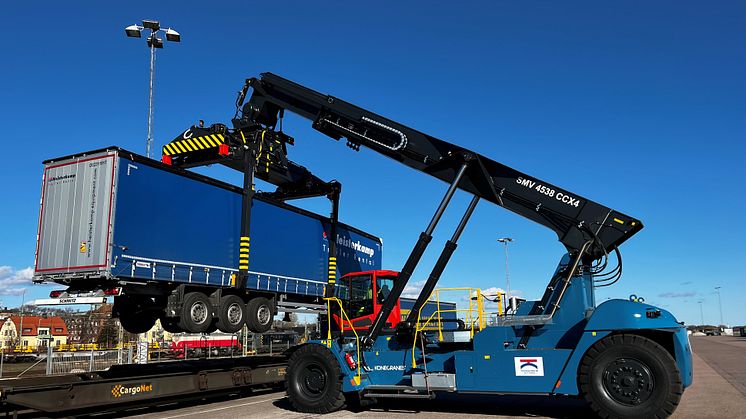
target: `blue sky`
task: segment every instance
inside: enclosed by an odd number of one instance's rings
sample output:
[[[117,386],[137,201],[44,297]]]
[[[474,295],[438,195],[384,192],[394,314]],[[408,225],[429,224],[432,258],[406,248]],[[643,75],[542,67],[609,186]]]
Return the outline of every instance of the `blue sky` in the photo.
[[[365,5],[354,2],[145,2],[130,1],[116,5],[91,2],[5,5],[0,100],[4,137],[0,163],[0,232],[0,299],[5,306],[19,305],[21,288],[29,288],[27,299],[42,297],[50,288],[27,285],[33,259],[43,159],[113,145],[144,153],[146,129],[148,51],[143,40],[125,38],[123,27],[151,17],[181,32],[184,41],[157,52],[155,134],[157,148],[197,121],[230,122],[235,94],[246,78],[268,70],[372,110],[440,138],[463,145],[524,172],[641,219],[647,227],[622,247],[625,273],[619,284],[599,291],[598,300],[637,294],[670,310],[686,323],[700,323],[699,300],[707,323],[720,321],[714,286],[721,286],[725,322],[746,325],[743,289],[746,273],[735,264],[746,250],[740,211],[744,207],[746,108],[746,7],[742,2],[718,2],[717,7],[701,2],[477,2],[463,8],[452,2],[378,2]],[[446,187],[442,183],[365,150],[357,154],[311,129],[309,121],[288,117],[285,126],[297,139],[289,157],[313,169],[321,178],[341,180],[343,186],[341,219],[384,238],[384,267],[399,269]],[[550,231],[485,202],[476,212],[442,281],[443,285],[504,286],[504,258],[495,238],[509,235],[517,239],[511,248],[511,286],[530,298],[538,298],[564,249]],[[423,280],[469,199],[460,193],[412,281]],[[237,174],[217,169],[204,172],[237,183]],[[326,201],[306,202],[305,207],[327,213]]]

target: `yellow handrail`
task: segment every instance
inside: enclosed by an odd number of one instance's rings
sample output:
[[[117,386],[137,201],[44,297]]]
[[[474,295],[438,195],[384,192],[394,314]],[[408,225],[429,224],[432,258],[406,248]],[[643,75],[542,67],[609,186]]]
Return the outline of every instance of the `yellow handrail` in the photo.
[[[327,316],[328,322],[327,341],[327,345],[330,349],[332,344],[331,325],[331,319],[332,315],[331,308],[331,301],[335,301],[339,305],[340,311],[343,317],[341,324],[341,333],[344,334],[344,319],[348,322],[355,336],[357,358],[356,356],[357,373],[354,378],[356,385],[359,385],[361,381],[361,366],[362,360],[360,356],[360,351],[359,336],[347,314],[343,308],[342,301],[336,297],[326,297],[323,299],[327,301]]]
[[[477,288],[456,287],[450,288],[435,289],[427,301],[435,299],[436,309],[423,323],[418,319],[416,324],[412,350],[412,367],[417,368],[415,353],[418,334],[427,328],[427,325],[435,318],[437,319],[438,337],[440,342],[444,341],[442,323],[442,313],[455,313],[457,317],[460,312],[465,314],[465,323],[467,323],[470,331],[470,339],[474,337],[476,327],[478,326],[480,331],[486,327],[486,322],[484,310],[484,304],[481,289]],[[469,309],[454,309],[442,310],[440,296],[441,292],[451,292],[454,291],[467,291],[469,296]],[[425,304],[419,308],[420,314]],[[475,298],[471,297],[474,292]]]

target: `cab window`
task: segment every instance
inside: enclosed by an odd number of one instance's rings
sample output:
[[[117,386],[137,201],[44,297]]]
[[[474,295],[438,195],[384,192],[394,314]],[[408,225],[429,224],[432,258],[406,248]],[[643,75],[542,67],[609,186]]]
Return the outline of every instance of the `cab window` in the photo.
[[[393,287],[394,279],[389,277],[376,277],[377,301],[378,304],[382,304],[386,301]]]
[[[372,279],[371,275],[361,275],[350,278],[349,289],[348,314],[351,318],[365,316],[373,314],[373,296]]]

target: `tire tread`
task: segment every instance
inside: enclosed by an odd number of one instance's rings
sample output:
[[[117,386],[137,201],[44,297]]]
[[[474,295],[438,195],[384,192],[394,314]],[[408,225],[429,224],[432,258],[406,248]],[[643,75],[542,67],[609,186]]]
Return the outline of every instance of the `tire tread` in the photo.
[[[673,414],[683,394],[683,387],[680,375],[674,359],[668,351],[656,342],[643,336],[631,334],[620,334],[609,336],[598,341],[586,352],[579,365],[578,384],[582,395],[596,415],[601,418],[610,418],[625,417],[616,415],[594,397],[591,384],[593,362],[607,350],[619,345],[627,345],[640,347],[653,355],[666,366],[665,370],[671,389],[665,399],[657,409],[648,416],[634,416],[638,417],[665,418]]]

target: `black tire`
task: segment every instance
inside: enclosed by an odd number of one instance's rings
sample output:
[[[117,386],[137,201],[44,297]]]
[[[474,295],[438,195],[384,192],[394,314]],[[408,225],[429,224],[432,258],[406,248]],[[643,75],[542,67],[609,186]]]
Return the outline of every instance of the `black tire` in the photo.
[[[207,332],[212,325],[213,321],[212,306],[208,297],[204,294],[200,292],[192,292],[185,294],[178,324],[178,327],[190,333],[202,333]]]
[[[208,328],[202,333],[209,334],[213,333],[218,330],[217,321],[213,320]]]
[[[267,298],[261,297],[255,297],[247,303],[247,310],[246,325],[251,332],[258,333],[264,333],[270,330],[272,326],[274,314],[274,308],[272,303]]]
[[[218,313],[217,329],[225,333],[235,333],[241,330],[246,321],[247,315],[247,306],[239,296],[233,295],[226,295],[221,298],[218,309]]]
[[[178,318],[168,317],[160,317],[161,326],[166,332],[173,333],[181,333],[185,331],[178,326],[179,320]]]
[[[674,359],[662,346],[651,340],[642,336],[621,334],[607,337],[594,344],[586,353],[580,363],[578,381],[581,393],[595,413],[602,418],[660,418],[670,416],[676,408],[683,392],[683,388],[678,368]]]
[[[139,334],[147,332],[155,325],[156,318],[146,313],[139,313],[125,312],[120,315],[119,320],[123,329],[132,334]]]
[[[291,404],[296,411],[307,413],[324,414],[336,411],[345,407],[345,397],[342,391],[342,381],[343,377],[339,363],[327,347],[316,344],[306,344],[299,347],[289,358],[286,377],[287,387],[287,395]]]
[[[122,327],[129,333],[138,334],[148,332],[155,324],[156,318],[153,301],[149,298],[140,296],[129,296],[125,295],[116,297],[114,302],[113,313],[119,320]]]

